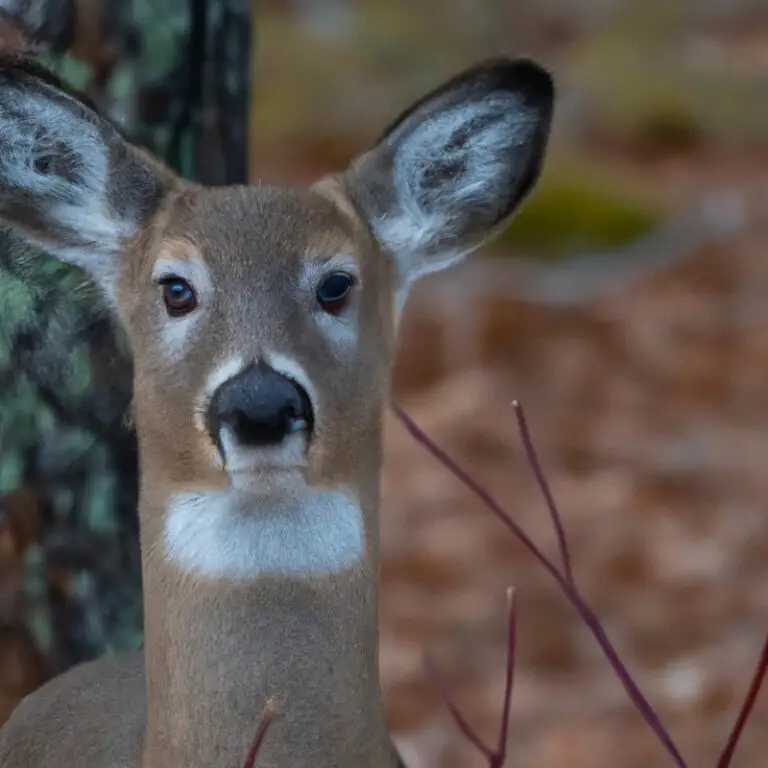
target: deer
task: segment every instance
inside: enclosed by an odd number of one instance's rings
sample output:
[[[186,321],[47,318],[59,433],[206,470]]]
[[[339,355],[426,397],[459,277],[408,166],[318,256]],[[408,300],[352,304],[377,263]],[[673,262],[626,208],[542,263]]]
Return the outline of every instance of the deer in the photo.
[[[23,700],[0,731],[0,766],[11,768],[232,768],[243,763],[266,701],[275,701],[280,711],[258,755],[260,768],[396,768],[400,759],[388,730],[378,668],[379,506],[384,426],[402,312],[414,283],[463,260],[502,231],[533,190],[544,166],[556,94],[550,72],[531,58],[497,56],[469,66],[413,103],[347,168],[299,188],[264,183],[212,188],[185,181],[140,147],[132,145],[83,98],[24,52],[0,54],[0,223],[25,241],[82,270],[84,279],[96,283],[129,343],[134,362],[132,415],[138,435],[140,479],[139,510],[144,606],[144,644],[140,651],[89,661],[53,678]]]

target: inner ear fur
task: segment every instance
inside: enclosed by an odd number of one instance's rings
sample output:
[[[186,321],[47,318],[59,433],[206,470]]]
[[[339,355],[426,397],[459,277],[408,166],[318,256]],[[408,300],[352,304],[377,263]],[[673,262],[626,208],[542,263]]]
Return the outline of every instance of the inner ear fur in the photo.
[[[478,64],[458,74],[418,100],[388,126],[373,149],[356,160],[345,175],[347,193],[368,222],[380,244],[398,258],[404,280],[411,281],[424,273],[440,269],[467,254],[500,230],[530,192],[540,174],[546,150],[553,113],[554,84],[547,70],[529,59],[494,58]]]

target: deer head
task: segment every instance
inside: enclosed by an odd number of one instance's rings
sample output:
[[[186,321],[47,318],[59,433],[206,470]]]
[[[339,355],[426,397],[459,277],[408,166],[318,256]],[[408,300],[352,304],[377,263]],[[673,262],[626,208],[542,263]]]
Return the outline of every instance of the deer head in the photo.
[[[307,190],[257,185],[209,189],[185,181],[121,136],[118,130],[43,70],[16,57],[0,61],[0,220],[65,261],[82,268],[100,286],[128,335],[135,361],[135,407],[144,482],[170,489],[235,489],[258,492],[297,481],[311,485],[357,485],[361,475],[378,472],[380,427],[395,353],[397,320],[410,286],[422,276],[458,262],[502,228],[534,186],[542,166],[553,109],[553,86],[549,74],[531,61],[497,59],[469,69],[422,99],[391,125],[375,146],[340,174],[323,179]]]

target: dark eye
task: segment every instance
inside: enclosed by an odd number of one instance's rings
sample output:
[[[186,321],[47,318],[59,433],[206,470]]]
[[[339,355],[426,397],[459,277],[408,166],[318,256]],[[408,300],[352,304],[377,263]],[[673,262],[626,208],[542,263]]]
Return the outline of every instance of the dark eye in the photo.
[[[326,277],[317,289],[316,296],[318,302],[323,310],[332,314],[336,314],[343,308],[344,302],[354,284],[354,280],[350,275],[340,272],[330,274]]]
[[[192,287],[183,279],[176,277],[169,277],[160,281],[163,298],[168,314],[173,317],[177,317],[188,313],[195,309],[197,305],[196,295]]]

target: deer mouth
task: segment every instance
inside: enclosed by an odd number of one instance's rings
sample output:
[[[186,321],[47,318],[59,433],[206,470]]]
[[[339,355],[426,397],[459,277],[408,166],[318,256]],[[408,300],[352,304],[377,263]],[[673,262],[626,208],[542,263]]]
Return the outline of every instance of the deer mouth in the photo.
[[[307,428],[299,428],[282,439],[279,444],[264,446],[242,446],[228,428],[224,427],[219,436],[220,447],[219,452],[222,457],[224,470],[229,476],[260,475],[282,472],[302,472],[307,468],[310,433]]]

